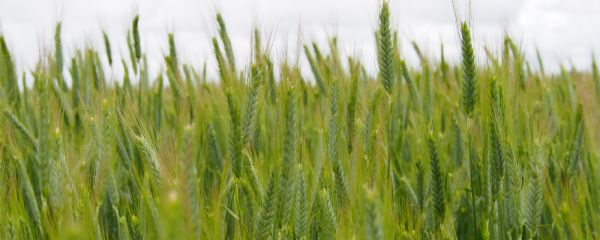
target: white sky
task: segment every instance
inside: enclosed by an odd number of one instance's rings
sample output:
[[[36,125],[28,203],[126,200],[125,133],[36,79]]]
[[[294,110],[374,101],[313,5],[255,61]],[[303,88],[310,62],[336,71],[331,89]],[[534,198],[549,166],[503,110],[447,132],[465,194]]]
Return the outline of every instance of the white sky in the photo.
[[[378,0],[137,0],[0,0],[0,32],[6,37],[20,68],[25,69],[31,68],[42,50],[48,51],[52,49],[53,27],[58,20],[63,21],[63,38],[65,55],[72,55],[74,47],[90,45],[101,47],[101,29],[107,31],[113,43],[114,54],[127,53],[125,46],[125,34],[135,14],[140,13],[140,27],[143,49],[149,54],[151,66],[157,69],[163,53],[167,51],[167,32],[174,32],[180,55],[185,62],[198,66],[208,61],[210,75],[214,75],[216,71],[209,38],[216,34],[214,15],[219,9],[223,14],[236,51],[238,65],[246,64],[249,60],[251,31],[253,26],[259,26],[272,47],[271,51],[275,57],[287,57],[293,60],[298,56],[298,41],[304,43],[315,40],[325,46],[327,37],[336,34],[343,53],[361,57],[371,73],[375,72],[376,61],[373,34],[377,24]],[[600,48],[600,0],[473,0],[470,20],[473,24],[479,59],[485,59],[480,47],[485,44],[496,48],[501,43],[503,32],[508,31],[525,48],[529,59],[535,59],[535,47],[540,49],[547,68],[556,70],[559,64],[574,65],[579,68],[588,68],[592,52]],[[447,56],[455,61],[458,56],[458,40],[451,0],[390,0],[395,29],[399,31],[404,55],[414,60],[415,56],[409,44],[411,40],[416,40],[429,56],[438,57],[440,44],[444,43]],[[467,0],[456,0],[460,7],[459,16],[468,16]]]

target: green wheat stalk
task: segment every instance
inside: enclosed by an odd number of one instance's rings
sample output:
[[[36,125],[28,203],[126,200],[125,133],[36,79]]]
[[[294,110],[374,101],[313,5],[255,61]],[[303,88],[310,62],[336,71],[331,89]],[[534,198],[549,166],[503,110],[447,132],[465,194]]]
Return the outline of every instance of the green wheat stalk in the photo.
[[[462,93],[462,105],[465,112],[467,116],[471,117],[473,113],[474,109],[479,97],[479,83],[476,77],[476,67],[474,51],[472,43],[471,34],[468,24],[464,22],[460,24],[461,42],[461,51],[462,61],[461,63],[463,72]]]
[[[393,45],[391,33],[390,12],[388,2],[384,1],[382,4],[379,15],[379,27],[377,33],[378,47],[378,51],[379,77],[385,89],[387,94],[390,95],[392,90],[395,79],[394,65],[393,60],[394,58]]]

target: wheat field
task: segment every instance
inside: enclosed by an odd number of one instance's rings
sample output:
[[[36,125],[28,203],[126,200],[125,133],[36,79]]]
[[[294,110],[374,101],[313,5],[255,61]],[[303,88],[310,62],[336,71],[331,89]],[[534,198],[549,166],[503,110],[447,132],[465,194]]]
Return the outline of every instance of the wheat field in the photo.
[[[56,24],[53,52],[43,55],[33,69],[19,71],[4,36],[0,38],[0,239],[600,239],[599,158],[600,76],[595,60],[590,58],[590,70],[578,71],[562,67],[559,73],[546,72],[540,56],[533,63],[509,35],[504,37],[501,49],[477,48],[469,22],[459,21],[456,27],[461,59],[454,65],[442,55],[430,56],[413,43],[420,62],[416,65],[408,64],[398,45],[398,33],[390,21],[389,5],[384,1],[379,9],[378,24],[372,43],[377,47],[377,74],[368,74],[360,58],[342,56],[334,36],[325,47],[309,41],[301,49],[311,74],[304,75],[299,63],[285,61],[275,62],[258,29],[254,30],[251,64],[237,64],[224,17],[216,15],[217,34],[212,40],[214,57],[218,65],[218,78],[209,79],[206,65],[199,68],[180,62],[172,33],[167,36],[169,47],[159,74],[151,74],[138,28],[140,17],[134,17],[127,35],[128,58],[113,61],[110,38],[104,33],[101,48],[79,48],[71,59],[64,58],[60,23]],[[122,75],[113,78],[105,71],[118,66],[125,69]],[[26,83],[26,75],[34,81]]]

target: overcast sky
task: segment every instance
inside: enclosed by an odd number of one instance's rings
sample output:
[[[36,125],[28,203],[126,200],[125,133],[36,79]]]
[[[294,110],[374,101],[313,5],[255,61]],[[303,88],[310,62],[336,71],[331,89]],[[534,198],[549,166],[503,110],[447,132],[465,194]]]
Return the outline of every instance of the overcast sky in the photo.
[[[298,59],[298,42],[303,43],[313,40],[324,44],[328,36],[337,35],[343,53],[361,57],[371,73],[375,72],[376,61],[373,35],[377,22],[378,0],[164,0],[0,0],[0,32],[6,37],[20,68],[24,69],[31,68],[41,51],[51,51],[54,24],[58,21],[63,21],[63,38],[66,54],[71,55],[74,47],[82,47],[88,45],[101,46],[101,30],[105,29],[113,42],[116,54],[127,52],[124,45],[126,32],[134,15],[139,13],[142,46],[150,57],[152,66],[157,67],[163,53],[167,51],[167,32],[174,32],[179,52],[184,61],[198,66],[207,61],[212,74],[216,73],[211,47],[209,41],[216,31],[214,16],[217,11],[221,11],[225,18],[240,66],[248,62],[252,27],[257,25],[264,32],[276,58]],[[481,49],[483,45],[498,47],[504,32],[509,32],[525,48],[530,59],[535,58],[535,48],[539,48],[548,68],[557,69],[559,64],[574,65],[579,68],[587,68],[593,51],[600,51],[600,0],[474,0],[469,14],[467,0],[457,0],[460,18],[469,18],[473,24],[479,59],[484,59]],[[394,24],[400,35],[403,52],[410,60],[415,58],[409,43],[413,40],[417,41],[429,56],[435,57],[439,55],[440,43],[444,44],[449,58],[456,60],[458,56],[458,40],[454,14],[451,0],[390,0]]]

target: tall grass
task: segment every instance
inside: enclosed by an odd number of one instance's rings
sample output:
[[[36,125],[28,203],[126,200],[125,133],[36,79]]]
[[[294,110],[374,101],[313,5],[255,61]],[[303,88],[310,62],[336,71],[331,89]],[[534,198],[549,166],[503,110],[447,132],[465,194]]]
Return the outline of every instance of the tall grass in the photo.
[[[506,35],[501,49],[483,47],[489,61],[480,61],[479,45],[472,24],[461,23],[457,26],[461,61],[455,64],[447,59],[444,45],[438,61],[413,41],[419,60],[417,68],[407,63],[393,26],[391,7],[386,0],[381,5],[375,37],[378,72],[372,75],[357,57],[344,57],[333,36],[326,47],[310,41],[302,45],[307,67],[284,59],[275,61],[259,30],[253,30],[252,57],[247,65],[238,61],[222,14],[216,16],[217,35],[211,39],[218,77],[208,80],[206,65],[198,69],[183,62],[173,33],[164,37],[169,41],[160,72],[151,76],[141,31],[144,18],[134,17],[124,41],[128,48],[124,59],[112,54],[117,43],[102,33],[102,48],[63,49],[62,23],[56,24],[53,53],[43,56],[34,68],[20,73],[8,37],[0,37],[0,239],[590,239],[598,239],[600,226],[598,153],[599,135],[600,79],[595,59],[590,70],[552,72],[545,68],[538,51],[536,68],[530,68],[527,54]],[[111,70],[122,66],[125,70],[121,76]],[[21,83],[21,78],[32,79],[30,84]],[[310,68],[306,77],[302,68]]]

